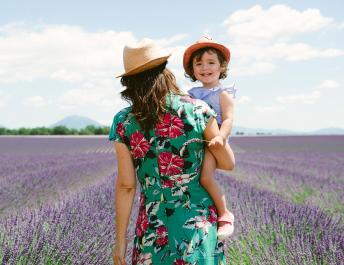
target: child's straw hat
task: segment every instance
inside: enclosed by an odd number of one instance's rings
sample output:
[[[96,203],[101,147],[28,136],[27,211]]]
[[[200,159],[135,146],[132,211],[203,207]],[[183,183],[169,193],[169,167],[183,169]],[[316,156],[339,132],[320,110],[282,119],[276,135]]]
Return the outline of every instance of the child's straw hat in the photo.
[[[195,44],[194,44],[190,46],[185,50],[183,58],[183,64],[185,72],[189,75],[192,75],[190,67],[189,69],[189,64],[191,56],[195,51],[200,49],[202,48],[209,47],[214,48],[220,51],[223,55],[226,61],[229,62],[230,60],[230,51],[228,48],[221,44],[214,42],[211,37],[203,35]]]

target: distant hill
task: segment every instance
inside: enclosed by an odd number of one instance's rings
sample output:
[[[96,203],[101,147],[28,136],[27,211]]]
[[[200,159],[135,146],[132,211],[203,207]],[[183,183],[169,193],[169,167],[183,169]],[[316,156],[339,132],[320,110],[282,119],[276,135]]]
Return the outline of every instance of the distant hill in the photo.
[[[7,128],[5,126],[0,124],[0,128]]]
[[[103,125],[94,120],[91,119],[87,117],[75,115],[70,115],[72,116],[68,116],[61,120],[57,122],[50,126],[51,127],[62,126],[66,126],[67,128],[74,129],[82,129],[89,125],[92,125],[96,127],[103,127]]]

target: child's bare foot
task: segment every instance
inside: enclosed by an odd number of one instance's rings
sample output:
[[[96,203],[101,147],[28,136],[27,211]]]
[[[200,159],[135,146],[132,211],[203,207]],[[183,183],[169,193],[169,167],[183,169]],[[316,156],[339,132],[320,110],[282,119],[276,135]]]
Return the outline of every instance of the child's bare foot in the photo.
[[[230,211],[226,210],[225,214],[219,217],[218,220],[218,230],[217,235],[219,240],[224,240],[224,239],[232,234],[234,230],[234,216]]]

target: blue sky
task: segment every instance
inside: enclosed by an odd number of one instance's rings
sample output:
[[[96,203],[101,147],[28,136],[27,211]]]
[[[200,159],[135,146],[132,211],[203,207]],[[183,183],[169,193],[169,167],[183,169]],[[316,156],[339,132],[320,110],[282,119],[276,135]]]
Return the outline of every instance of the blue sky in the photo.
[[[344,20],[341,13],[344,8],[344,3],[338,0],[327,3],[323,1],[203,1],[147,1],[49,1],[35,1],[1,0],[0,8],[0,124],[10,128],[48,126],[69,115],[84,115],[109,126],[114,113],[127,104],[119,98],[121,87],[118,79],[113,78],[115,74],[122,72],[122,49],[126,43],[148,37],[172,53],[168,66],[175,74],[179,84],[185,91],[194,85],[183,77],[182,56],[185,48],[204,34],[210,35],[216,40],[228,46],[232,54],[229,77],[223,81],[223,85],[235,83],[238,89],[234,125],[256,128],[284,129],[307,131],[328,127],[344,127],[344,74]]]

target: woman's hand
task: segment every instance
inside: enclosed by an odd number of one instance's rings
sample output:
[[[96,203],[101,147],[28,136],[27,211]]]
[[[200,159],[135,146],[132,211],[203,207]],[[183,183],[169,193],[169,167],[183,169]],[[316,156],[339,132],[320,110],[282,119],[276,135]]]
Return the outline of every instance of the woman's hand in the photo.
[[[126,249],[126,242],[121,242],[123,243],[116,243],[112,255],[113,253],[113,259],[114,265],[126,265],[125,259]]]
[[[213,147],[217,148],[225,146],[226,142],[226,138],[220,135],[218,135],[211,139],[211,140],[208,145],[210,147],[214,146]]]
[[[228,143],[226,142],[227,143],[223,146],[216,147],[209,145],[208,144],[210,152],[214,155],[214,156],[216,160],[216,165],[218,169],[227,170],[233,170],[235,165],[235,160],[233,152],[230,147]],[[204,131],[204,139],[208,141],[210,141],[215,137],[219,135],[221,135],[215,118],[211,118],[208,122],[206,127]]]

